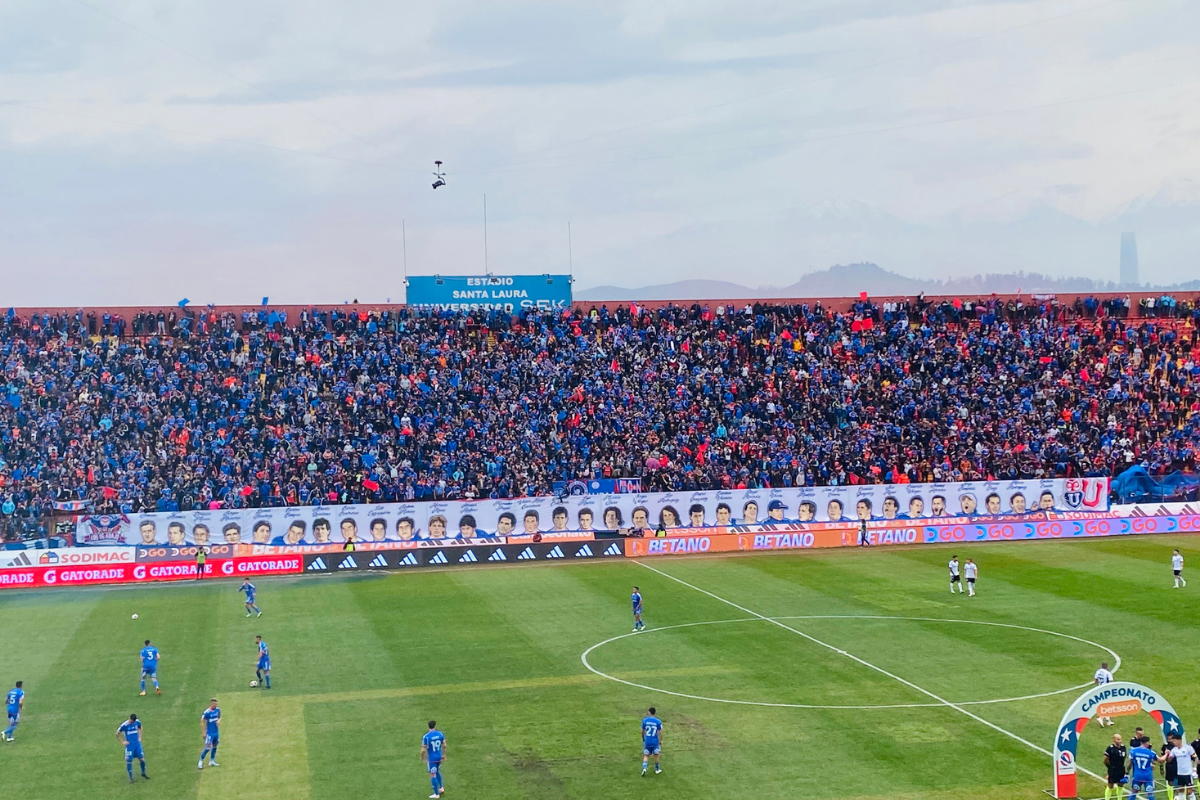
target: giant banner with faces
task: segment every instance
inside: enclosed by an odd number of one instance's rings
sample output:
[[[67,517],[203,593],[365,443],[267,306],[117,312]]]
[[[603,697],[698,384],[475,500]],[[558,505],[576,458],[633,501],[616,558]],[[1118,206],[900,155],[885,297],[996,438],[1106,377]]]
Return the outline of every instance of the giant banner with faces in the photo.
[[[131,515],[81,516],[76,523],[77,545],[172,545],[253,543],[263,545],[325,544],[343,541],[352,534],[359,542],[472,539],[573,531],[589,532],[634,529],[723,528],[780,522],[856,524],[858,520],[938,523],[952,520],[1017,521],[1048,513],[1102,512],[1108,510],[1108,478],[1089,478],[968,483],[875,485],[670,493],[614,494],[487,500],[198,511]]]

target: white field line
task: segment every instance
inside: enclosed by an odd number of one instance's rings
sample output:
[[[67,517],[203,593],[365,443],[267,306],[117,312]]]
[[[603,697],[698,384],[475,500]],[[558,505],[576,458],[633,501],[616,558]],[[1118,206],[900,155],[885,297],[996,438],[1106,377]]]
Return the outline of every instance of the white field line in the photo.
[[[674,691],[638,683],[603,672],[590,663],[589,656],[595,651],[616,641],[669,630],[691,627],[762,621],[754,616],[745,618],[696,622],[657,627],[643,631],[618,635],[592,645],[580,656],[584,666],[597,676],[636,688],[684,698],[727,704],[786,708],[844,710],[869,710],[931,708],[941,707],[943,703],[904,703],[865,705],[844,705],[788,703],[717,698]],[[885,615],[794,615],[775,617],[771,620],[874,620],[955,623],[1009,628],[1045,634],[1076,641],[1095,647],[1108,653],[1114,658],[1114,674],[1121,664],[1120,655],[1106,646],[1072,635],[1022,625],[975,620]],[[959,701],[957,705],[968,706],[1000,704],[1054,696],[1082,690],[1094,684],[1089,682],[1057,690],[997,699]]]
[[[832,651],[868,668],[907,686],[916,691],[1024,745],[1053,759],[1053,753],[1046,749],[985,719],[960,705],[949,701],[922,687],[881,667],[877,666],[846,651],[774,619],[765,616],[660,570],[639,560],[634,560],[636,564],[669,579],[703,594],[752,616],[789,631],[815,644]],[[1078,770],[1100,781],[1105,779],[1081,766],[1077,765]]]

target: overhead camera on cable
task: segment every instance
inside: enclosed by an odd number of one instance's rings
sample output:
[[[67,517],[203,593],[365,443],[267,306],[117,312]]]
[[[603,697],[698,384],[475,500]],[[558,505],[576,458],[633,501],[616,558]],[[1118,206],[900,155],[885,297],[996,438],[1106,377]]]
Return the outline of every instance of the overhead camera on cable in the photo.
[[[437,160],[435,162],[435,172],[433,173],[436,179],[432,186],[435,191],[438,187],[446,185],[445,174],[442,168],[443,161]]]

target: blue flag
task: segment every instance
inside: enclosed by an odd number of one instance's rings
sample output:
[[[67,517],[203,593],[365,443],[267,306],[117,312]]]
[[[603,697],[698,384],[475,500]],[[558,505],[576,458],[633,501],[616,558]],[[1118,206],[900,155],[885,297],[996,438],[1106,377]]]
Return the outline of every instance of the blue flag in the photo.
[[[190,301],[188,298],[184,298],[178,301],[177,305],[181,308],[185,307]]]

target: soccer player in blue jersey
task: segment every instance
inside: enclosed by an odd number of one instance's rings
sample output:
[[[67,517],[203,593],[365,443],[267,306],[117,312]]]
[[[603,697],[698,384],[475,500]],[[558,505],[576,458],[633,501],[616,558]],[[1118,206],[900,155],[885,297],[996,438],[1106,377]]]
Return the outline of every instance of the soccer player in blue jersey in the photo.
[[[428,724],[429,730],[422,738],[420,754],[422,759],[427,762],[430,779],[433,792],[429,797],[433,800],[441,796],[445,790],[440,770],[441,765],[445,758],[446,746],[444,734],[436,729],[436,721],[430,720]]]
[[[161,695],[161,690],[157,676],[157,665],[160,658],[160,652],[152,645],[150,640],[145,640],[143,649],[139,652],[142,664],[140,686],[140,696],[146,696],[146,681],[147,675],[151,678],[156,695]]]
[[[263,614],[256,604],[256,587],[246,579],[238,591],[245,593],[246,597],[245,605],[247,610],[246,617],[249,618],[252,612],[256,612],[259,617]]]
[[[23,709],[25,694],[22,681],[17,681],[13,689],[7,692],[5,702],[9,724],[3,733],[3,740],[10,742],[14,741],[13,735],[20,720],[20,715]]]
[[[645,625],[641,618],[642,612],[642,597],[638,586],[634,586],[631,597],[632,605],[632,609],[634,617],[634,626],[633,631],[637,632],[645,629]]]
[[[219,742],[219,727],[221,715],[217,699],[212,697],[209,707],[202,713],[201,722],[201,728],[204,735],[204,746],[198,762],[198,769],[203,769],[205,756],[209,755],[209,766],[219,766],[215,759]]]
[[[270,676],[271,663],[267,645],[260,635],[255,637],[258,650],[258,655],[256,665],[256,672],[258,677],[259,685],[267,689],[271,689]]]
[[[147,774],[142,739],[142,724],[138,719],[136,714],[131,714],[128,719],[119,726],[116,732],[116,737],[122,744],[124,748],[126,769],[131,783],[135,782],[133,771],[133,761],[136,757],[140,764],[141,776],[145,779],[150,779]]]
[[[656,711],[655,707],[650,707],[648,716],[641,721],[641,730],[643,741],[642,777],[647,774],[649,758],[653,755],[655,774],[661,774],[660,755],[661,751],[662,723],[656,716]]]
[[[1131,768],[1130,800],[1134,800],[1140,792],[1144,792],[1146,800],[1154,800],[1154,782],[1155,778],[1154,767],[1158,759],[1154,751],[1149,748],[1149,737],[1143,737],[1132,742],[1133,746],[1129,752],[1129,757]]]

